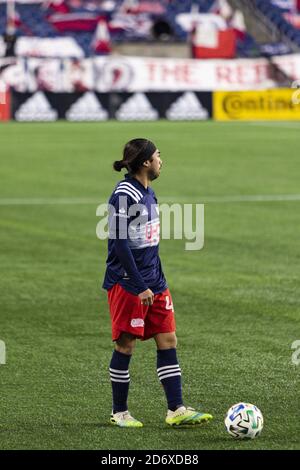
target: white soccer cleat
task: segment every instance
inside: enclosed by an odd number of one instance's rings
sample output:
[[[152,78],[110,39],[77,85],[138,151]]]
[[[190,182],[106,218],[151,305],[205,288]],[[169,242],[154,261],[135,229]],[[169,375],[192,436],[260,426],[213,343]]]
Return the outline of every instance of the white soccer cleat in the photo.
[[[136,428],[143,427],[143,423],[139,421],[132,417],[128,410],[127,411],[115,413],[112,413],[110,419],[110,423],[117,426],[122,427],[131,427]]]
[[[174,411],[168,410],[166,419],[166,423],[171,426],[190,426],[203,424],[208,422],[213,419],[212,415],[194,410],[195,409],[188,407],[182,406]]]

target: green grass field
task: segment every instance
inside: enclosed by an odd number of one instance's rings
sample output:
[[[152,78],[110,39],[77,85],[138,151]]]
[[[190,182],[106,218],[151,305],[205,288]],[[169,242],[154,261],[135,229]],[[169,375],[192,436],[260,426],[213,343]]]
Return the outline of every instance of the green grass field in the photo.
[[[239,201],[240,196],[300,194],[299,138],[300,124],[294,123],[150,123],[59,124],[9,124],[0,126],[0,263],[1,273],[0,296],[0,339],[6,342],[7,364],[0,366],[0,449],[300,449],[299,388],[300,366],[293,365],[291,343],[300,338],[299,261],[299,201]],[[156,375],[156,353],[153,341],[138,344],[131,365],[131,390],[128,409],[146,425],[143,429],[123,430],[108,426],[111,401],[108,367],[113,347],[110,336],[110,324],[105,292],[101,290],[106,254],[106,243],[98,240],[95,235],[97,202],[105,202],[120,175],[111,170],[112,161],[120,158],[120,151],[126,140],[144,135],[155,141],[161,150],[164,167],[161,177],[153,186],[159,199],[183,202],[205,202],[206,198],[218,198],[205,206],[205,248],[198,252],[186,252],[181,240],[162,241],[160,249],[163,266],[173,297],[177,317],[178,350],[183,376],[184,395],[188,405],[204,408],[216,417],[206,428],[173,430],[165,427],[165,399]],[[254,441],[236,442],[225,432],[223,423],[225,411],[237,401],[253,402],[262,410],[265,420],[263,435]],[[237,196],[237,202],[230,202],[230,196]]]

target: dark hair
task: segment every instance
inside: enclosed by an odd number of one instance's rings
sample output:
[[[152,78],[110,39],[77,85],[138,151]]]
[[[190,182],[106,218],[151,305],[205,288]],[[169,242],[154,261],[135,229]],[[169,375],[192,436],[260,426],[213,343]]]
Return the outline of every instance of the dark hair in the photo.
[[[122,168],[126,168],[131,174],[135,174],[143,164],[146,160],[150,160],[153,154],[156,150],[156,146],[149,140],[142,138],[130,140],[125,146],[123,152],[123,159],[115,161],[113,165],[114,170],[120,172]]]

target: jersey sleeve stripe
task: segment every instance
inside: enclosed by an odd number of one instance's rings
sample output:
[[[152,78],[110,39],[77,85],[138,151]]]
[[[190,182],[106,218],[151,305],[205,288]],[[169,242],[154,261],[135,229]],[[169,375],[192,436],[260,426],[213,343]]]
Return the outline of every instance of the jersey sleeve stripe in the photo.
[[[139,199],[137,199],[137,197],[128,191],[124,189],[119,189],[121,190],[117,190],[116,189],[115,194],[124,194],[124,193],[128,195],[137,203],[138,203]]]
[[[130,189],[139,195],[141,199],[143,196],[143,195],[136,187],[129,183],[125,182],[121,182],[118,187],[128,187],[126,188]]]
[[[139,201],[143,196],[141,196],[134,190],[136,189],[132,189],[132,187],[123,186],[121,182],[121,186],[120,184],[116,189],[117,190],[122,190],[124,189],[128,191],[134,195]]]

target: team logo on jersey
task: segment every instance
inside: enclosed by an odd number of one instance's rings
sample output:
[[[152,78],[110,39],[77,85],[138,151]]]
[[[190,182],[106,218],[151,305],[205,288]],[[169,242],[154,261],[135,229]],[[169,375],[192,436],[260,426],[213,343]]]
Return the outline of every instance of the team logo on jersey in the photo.
[[[140,327],[144,327],[144,320],[140,318],[135,318],[131,320],[131,326],[134,328]]]

